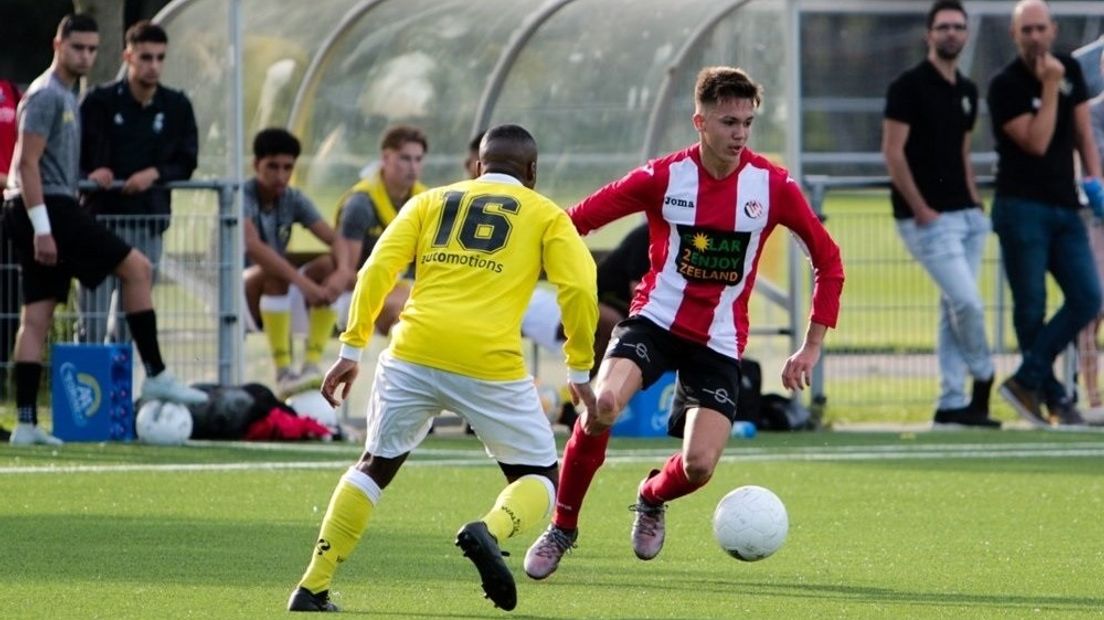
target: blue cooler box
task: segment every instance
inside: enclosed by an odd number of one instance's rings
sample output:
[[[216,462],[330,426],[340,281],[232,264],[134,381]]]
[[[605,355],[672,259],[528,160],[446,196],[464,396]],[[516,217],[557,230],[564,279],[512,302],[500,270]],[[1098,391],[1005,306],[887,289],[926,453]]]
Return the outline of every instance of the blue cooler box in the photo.
[[[675,372],[664,373],[651,387],[637,393],[629,402],[610,432],[615,436],[642,437],[658,437],[667,436],[667,424],[671,411],[675,394]]]
[[[51,352],[53,434],[64,441],[87,441],[130,440],[135,438],[132,380],[132,352],[130,343],[106,345],[80,344],[54,344]]]

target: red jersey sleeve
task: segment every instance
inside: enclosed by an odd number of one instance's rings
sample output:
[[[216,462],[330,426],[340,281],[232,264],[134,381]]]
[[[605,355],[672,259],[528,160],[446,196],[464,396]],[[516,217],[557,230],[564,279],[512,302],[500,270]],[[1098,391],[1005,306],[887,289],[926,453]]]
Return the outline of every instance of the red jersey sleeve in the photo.
[[[804,245],[804,250],[811,262],[814,273],[814,284],[810,320],[834,328],[837,322],[844,279],[844,271],[839,247],[831,237],[808,203],[796,182],[782,171],[772,182],[772,204],[777,205],[778,222],[793,232]]]
[[[657,167],[652,162],[630,172],[620,180],[607,184],[567,211],[579,234],[584,235],[622,217],[645,210],[652,205],[658,206],[657,196],[661,198],[665,184],[662,170]]]

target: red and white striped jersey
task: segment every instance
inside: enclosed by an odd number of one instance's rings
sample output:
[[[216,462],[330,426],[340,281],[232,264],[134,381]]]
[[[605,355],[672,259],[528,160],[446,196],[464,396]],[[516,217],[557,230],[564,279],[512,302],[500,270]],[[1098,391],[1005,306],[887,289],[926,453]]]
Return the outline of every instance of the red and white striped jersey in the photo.
[[[655,160],[602,188],[568,211],[580,234],[585,234],[624,216],[643,210],[648,219],[650,269],[635,291],[629,315],[642,315],[677,336],[705,345],[726,356],[739,360],[748,340],[747,308],[763,246],[778,223],[791,230],[802,241],[815,273],[810,320],[833,328],[836,324],[844,276],[839,249],[808,204],[799,187],[784,169],[744,147],[738,168],[724,179],[715,179],[702,167],[699,146],[695,145]]]

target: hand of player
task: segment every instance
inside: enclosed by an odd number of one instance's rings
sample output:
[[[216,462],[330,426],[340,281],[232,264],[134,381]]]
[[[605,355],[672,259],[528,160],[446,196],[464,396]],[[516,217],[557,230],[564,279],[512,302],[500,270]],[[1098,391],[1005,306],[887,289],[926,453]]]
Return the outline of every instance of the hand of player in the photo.
[[[44,235],[35,235],[33,240],[34,256],[35,261],[41,264],[51,266],[57,264],[57,249],[55,240],[51,233]]]
[[[783,385],[786,389],[799,391],[811,385],[812,369],[820,358],[821,348],[819,344],[813,344],[806,342],[799,351],[794,354],[786,361],[781,376]]]
[[[328,296],[335,300],[341,296],[345,291],[345,284],[348,278],[347,274],[341,270],[337,270],[330,274],[324,281],[322,286]]]
[[[571,395],[572,404],[577,407],[581,404],[583,409],[590,411],[597,411],[596,398],[590,383],[570,383],[569,388]]]
[[[127,179],[122,190],[123,194],[131,194],[140,193],[148,190],[159,177],[159,173],[156,168],[150,167],[133,174]]]
[[[336,297],[330,299],[330,293],[320,285],[310,280],[307,280],[298,285],[309,307],[316,307],[326,305],[332,302]]]
[[[102,188],[106,189],[113,183],[114,179],[113,173],[108,167],[100,167],[93,171],[88,176],[89,180],[93,181]]]
[[[1065,73],[1065,66],[1050,52],[1037,56],[1035,60],[1035,73],[1037,78],[1042,82],[1061,80]]]
[[[344,358],[339,358],[326,373],[321,389],[321,393],[330,405],[336,407],[348,398],[353,383],[358,373],[358,363]],[[339,386],[343,386],[340,392],[340,399],[337,395]]]

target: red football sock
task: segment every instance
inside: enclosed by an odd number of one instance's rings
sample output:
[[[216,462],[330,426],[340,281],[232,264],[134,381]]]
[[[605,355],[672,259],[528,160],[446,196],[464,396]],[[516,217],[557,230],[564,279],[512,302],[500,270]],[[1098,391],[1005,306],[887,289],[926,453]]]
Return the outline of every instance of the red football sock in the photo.
[[[669,458],[660,472],[646,481],[640,492],[643,499],[650,504],[659,504],[672,501],[676,499],[689,494],[704,486],[705,482],[699,484],[691,483],[686,476],[683,465],[683,459],[680,451]]]
[[[593,436],[584,433],[581,420],[576,420],[571,436],[565,446],[559,478],[556,506],[552,521],[556,526],[565,529],[576,529],[583,501],[595,474],[603,463],[610,435],[609,431]]]

